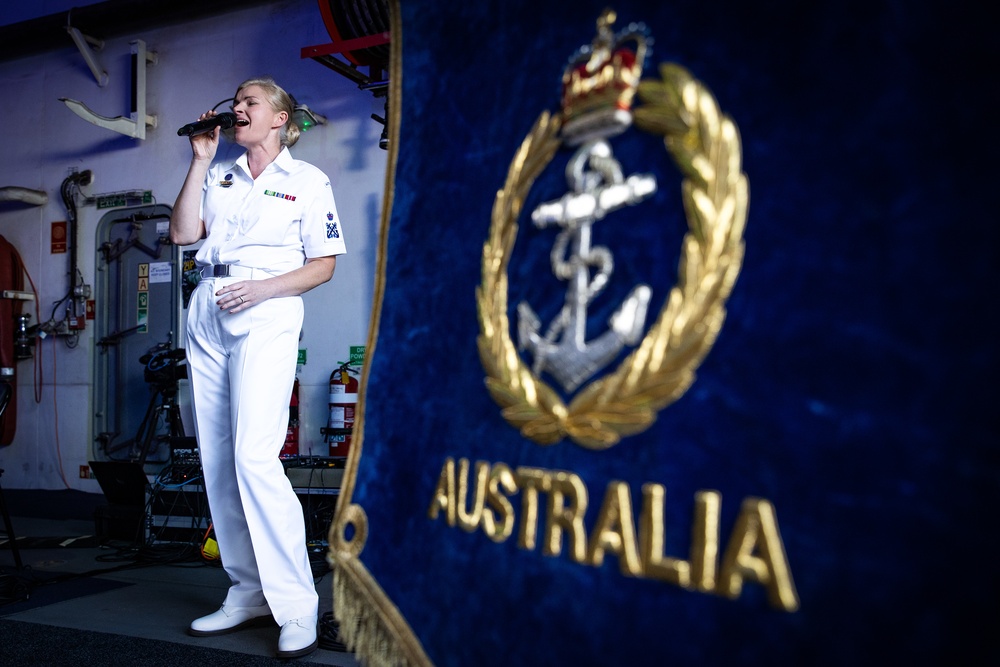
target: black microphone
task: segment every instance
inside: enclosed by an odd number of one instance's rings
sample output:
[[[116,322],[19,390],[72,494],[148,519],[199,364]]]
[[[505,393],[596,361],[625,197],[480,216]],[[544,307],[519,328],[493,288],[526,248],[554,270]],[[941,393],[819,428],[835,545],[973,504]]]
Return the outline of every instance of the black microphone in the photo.
[[[229,112],[223,112],[211,118],[187,124],[180,128],[177,132],[178,136],[192,136],[212,131],[215,127],[219,127],[223,129],[228,129],[236,125],[237,119],[236,114]]]

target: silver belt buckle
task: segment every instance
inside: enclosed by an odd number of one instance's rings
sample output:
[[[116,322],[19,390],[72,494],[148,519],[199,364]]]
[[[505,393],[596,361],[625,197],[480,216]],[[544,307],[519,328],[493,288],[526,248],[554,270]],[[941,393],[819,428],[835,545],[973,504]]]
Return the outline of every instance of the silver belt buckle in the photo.
[[[213,265],[213,277],[219,278],[224,277],[230,277],[230,265],[225,264],[223,265]]]

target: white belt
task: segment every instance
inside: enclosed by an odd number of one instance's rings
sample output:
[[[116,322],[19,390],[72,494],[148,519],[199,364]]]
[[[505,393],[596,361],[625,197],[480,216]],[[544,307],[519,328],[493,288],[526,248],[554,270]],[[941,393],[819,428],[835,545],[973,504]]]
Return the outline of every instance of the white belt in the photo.
[[[200,273],[202,279],[223,278],[221,277],[258,278],[267,278],[274,275],[263,269],[229,264],[220,264],[218,265],[206,265],[201,268]]]

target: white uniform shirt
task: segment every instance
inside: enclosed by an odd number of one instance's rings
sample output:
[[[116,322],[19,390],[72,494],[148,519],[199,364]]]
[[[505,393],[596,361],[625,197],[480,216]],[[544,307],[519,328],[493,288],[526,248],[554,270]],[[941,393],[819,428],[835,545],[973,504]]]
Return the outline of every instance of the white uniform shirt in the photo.
[[[346,246],[329,179],[321,170],[310,164],[293,158],[284,146],[276,159],[254,180],[250,174],[246,153],[234,162],[213,165],[209,170],[203,190],[201,217],[206,226],[207,238],[194,257],[198,264],[231,264],[264,269],[278,276],[302,266],[307,258],[345,254]]]

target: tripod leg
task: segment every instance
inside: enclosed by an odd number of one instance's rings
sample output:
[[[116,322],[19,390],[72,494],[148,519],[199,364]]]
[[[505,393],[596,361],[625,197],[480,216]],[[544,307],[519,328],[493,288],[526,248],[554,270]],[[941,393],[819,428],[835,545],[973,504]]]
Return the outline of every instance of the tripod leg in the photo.
[[[138,461],[140,466],[144,465],[149,452],[150,446],[155,435],[156,427],[156,419],[155,415],[160,403],[156,400],[164,395],[162,390],[158,390],[152,396],[145,416],[136,437],[136,444],[140,444],[140,455]]]
[[[176,403],[172,403],[168,412],[170,423],[170,433],[172,437],[184,437],[185,435],[180,409]]]

